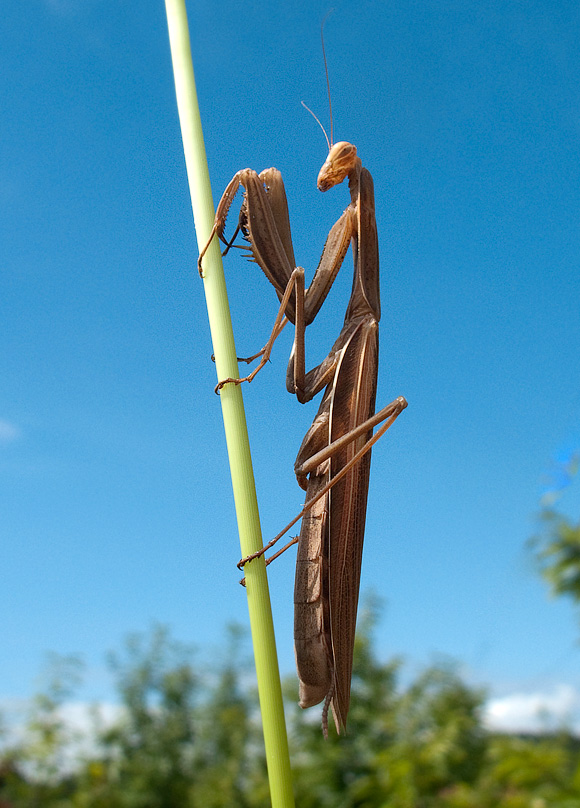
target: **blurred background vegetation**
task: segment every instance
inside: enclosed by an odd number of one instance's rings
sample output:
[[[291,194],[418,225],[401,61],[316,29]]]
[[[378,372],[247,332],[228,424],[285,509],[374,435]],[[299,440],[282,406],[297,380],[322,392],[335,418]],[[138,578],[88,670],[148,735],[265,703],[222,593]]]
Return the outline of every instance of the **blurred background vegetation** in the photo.
[[[158,626],[147,636],[129,636],[122,652],[110,657],[119,702],[114,716],[105,722],[96,710],[82,730],[68,722],[62,708],[73,699],[79,680],[79,661],[73,658],[53,658],[44,690],[36,696],[16,739],[6,730],[0,758],[0,808],[65,808],[251,808],[270,805],[258,710],[251,665],[239,630],[230,629],[226,651],[212,669],[197,669],[190,650],[173,640],[166,629]],[[485,692],[467,686],[451,666],[430,667],[404,688],[399,685],[399,662],[379,663],[372,649],[372,613],[366,611],[358,637],[352,703],[347,736],[322,740],[319,710],[301,711],[296,704],[297,683],[293,678],[285,684],[296,803],[300,808],[361,806],[399,808],[513,808],[576,807],[580,805],[580,740],[568,731],[542,735],[505,735],[487,731],[481,722]]]
[[[26,717],[18,727],[0,724],[0,808],[259,808],[270,804],[253,669],[241,628],[231,627],[223,648],[209,666],[197,663],[193,650],[174,640],[166,627],[154,627],[148,635],[130,635],[121,651],[108,657],[118,699],[106,720],[96,705],[79,724],[66,718],[82,680],[82,662],[75,658],[51,658],[42,690],[31,700]],[[348,735],[322,740],[319,709],[302,712],[297,705],[297,682],[293,676],[284,685],[297,807],[302,808],[543,808],[580,808],[580,739],[570,728],[533,735],[495,733],[483,724],[484,691],[465,684],[453,665],[443,664],[429,668],[403,687],[399,660],[380,662],[371,642],[378,606],[368,603],[359,620]],[[577,608],[580,602],[580,526],[558,511],[553,497],[543,503],[539,517],[540,531],[529,543],[541,573],[554,594],[570,597]]]

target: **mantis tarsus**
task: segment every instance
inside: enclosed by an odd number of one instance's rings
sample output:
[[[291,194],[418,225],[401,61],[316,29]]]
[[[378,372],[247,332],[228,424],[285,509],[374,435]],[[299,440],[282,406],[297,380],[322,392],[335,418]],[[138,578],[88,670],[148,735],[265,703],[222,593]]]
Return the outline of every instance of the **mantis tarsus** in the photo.
[[[281,304],[269,342],[257,356],[263,357],[255,370],[244,379],[226,379],[219,384],[251,380],[268,359],[273,343],[287,319],[295,325],[295,340],[287,371],[287,389],[305,403],[326,387],[318,412],[299,449],[295,465],[296,480],[307,491],[304,510],[256,556],[272,546],[302,516],[298,548],[295,593],[295,652],[300,685],[300,707],[310,707],[323,701],[322,728],[327,737],[328,712],[331,708],[338,733],[345,729],[350,699],[351,676],[372,446],[408,404],[401,396],[374,416],[378,367],[378,323],[380,316],[378,241],[372,176],[363,166],[354,145],[343,141],[332,146],[318,177],[318,189],[325,191],[348,178],[351,201],[329,233],[319,265],[308,289],[304,288],[304,270],[295,264],[286,198],[281,174],[273,167],[259,174],[248,168],[237,173],[229,184],[219,204],[209,243],[216,233],[229,250],[240,229],[248,242],[249,258],[258,263],[274,287]],[[354,254],[354,281],[341,333],[323,363],[305,373],[304,329],[315,318],[342,264],[350,243]],[[223,237],[227,213],[241,184],[245,190],[236,232],[230,242]],[[373,437],[372,428],[384,420],[383,425]],[[204,249],[198,261],[200,272]],[[255,556],[240,561],[243,565]]]

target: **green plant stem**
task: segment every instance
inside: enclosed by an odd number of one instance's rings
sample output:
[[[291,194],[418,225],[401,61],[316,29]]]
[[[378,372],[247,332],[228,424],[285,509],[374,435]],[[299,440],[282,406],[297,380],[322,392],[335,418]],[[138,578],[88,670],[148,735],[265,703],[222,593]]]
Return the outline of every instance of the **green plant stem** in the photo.
[[[285,721],[268,586],[264,558],[260,558],[247,565],[245,570],[248,604],[256,668],[272,806],[276,808],[290,808],[294,805]],[[201,251],[209,236],[214,222],[214,210],[194,78],[186,11],[184,0],[165,0],[178,108],[198,246]],[[252,554],[263,547],[241,386],[229,384],[220,390],[220,395],[239,533],[242,557]],[[215,239],[204,257],[204,286],[218,379],[238,376],[236,353],[218,240]]]

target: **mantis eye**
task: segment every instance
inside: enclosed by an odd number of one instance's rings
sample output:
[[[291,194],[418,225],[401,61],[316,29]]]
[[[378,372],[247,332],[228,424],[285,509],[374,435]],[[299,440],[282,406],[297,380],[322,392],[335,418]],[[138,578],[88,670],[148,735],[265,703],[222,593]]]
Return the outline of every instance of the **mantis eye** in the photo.
[[[343,147],[340,151],[336,156],[336,159],[341,160],[347,157],[352,151],[354,147],[352,145],[348,145],[348,146]]]

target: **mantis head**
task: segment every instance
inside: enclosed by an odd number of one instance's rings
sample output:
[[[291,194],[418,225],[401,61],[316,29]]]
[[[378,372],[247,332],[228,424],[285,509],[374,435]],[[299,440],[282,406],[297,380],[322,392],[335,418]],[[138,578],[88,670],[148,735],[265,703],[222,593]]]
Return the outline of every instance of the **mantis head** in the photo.
[[[334,186],[341,183],[353,170],[360,160],[357,156],[357,150],[355,146],[345,141],[341,141],[333,145],[330,149],[328,156],[319,173],[317,182],[317,186],[320,191],[325,191]]]

